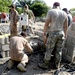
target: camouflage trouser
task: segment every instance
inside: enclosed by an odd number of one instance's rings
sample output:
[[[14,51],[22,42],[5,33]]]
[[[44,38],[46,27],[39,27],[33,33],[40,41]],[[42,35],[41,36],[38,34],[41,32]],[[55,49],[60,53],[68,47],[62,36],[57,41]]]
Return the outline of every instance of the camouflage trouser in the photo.
[[[64,39],[65,41],[64,34],[62,32],[64,31],[53,31],[55,32],[50,32],[48,38],[46,46],[46,51],[45,55],[44,60],[50,60],[51,58],[51,56],[54,49],[55,51],[55,62],[60,62],[61,60],[62,53],[62,49],[64,45]]]

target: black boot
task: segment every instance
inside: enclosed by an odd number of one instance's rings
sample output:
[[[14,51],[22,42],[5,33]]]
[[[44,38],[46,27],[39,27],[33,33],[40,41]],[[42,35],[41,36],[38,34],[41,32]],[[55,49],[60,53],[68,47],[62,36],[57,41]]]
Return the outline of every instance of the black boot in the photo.
[[[54,69],[59,69],[60,67],[60,63],[54,63],[53,67],[54,65]]]
[[[49,65],[49,61],[47,60],[45,60],[44,63],[39,63],[38,65],[39,67],[44,69],[48,69]]]

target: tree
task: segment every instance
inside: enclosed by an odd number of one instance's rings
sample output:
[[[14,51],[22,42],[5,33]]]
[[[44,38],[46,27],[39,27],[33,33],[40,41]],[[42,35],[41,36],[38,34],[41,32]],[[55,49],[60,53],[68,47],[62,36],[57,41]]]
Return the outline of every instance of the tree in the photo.
[[[33,12],[35,16],[45,16],[47,12],[49,9],[49,8],[44,1],[40,0],[33,0],[35,1],[31,0],[18,0],[22,6],[23,9],[24,7],[25,3],[26,4],[29,6],[29,10],[30,8]]]
[[[23,8],[25,4],[29,4],[28,5],[30,8],[30,4],[31,6],[33,1],[31,0],[18,0],[19,2],[22,6]]]
[[[21,7],[17,7],[16,10],[17,10],[20,15],[23,11]]]
[[[35,16],[45,16],[49,9],[50,9],[46,4],[45,2],[38,0],[37,0],[33,2],[33,6],[32,4],[30,8],[33,10]]]
[[[75,17],[75,8],[71,8],[70,11],[73,17],[74,15]]]
[[[9,12],[9,10],[8,6],[12,4],[12,0],[0,0],[0,12]]]

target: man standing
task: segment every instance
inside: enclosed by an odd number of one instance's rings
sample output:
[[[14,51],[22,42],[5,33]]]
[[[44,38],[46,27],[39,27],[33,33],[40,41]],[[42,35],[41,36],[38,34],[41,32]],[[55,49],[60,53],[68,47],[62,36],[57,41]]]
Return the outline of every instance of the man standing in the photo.
[[[32,27],[32,25],[35,23],[35,16],[34,16],[34,13],[32,12],[33,11],[28,8],[28,5],[26,3],[24,7],[24,12],[23,12],[24,14],[28,14],[28,27],[27,27],[31,33],[34,33],[31,27]],[[24,29],[26,27],[22,26],[22,30],[26,30]],[[28,27],[29,27],[29,28]]]
[[[69,27],[72,23],[72,16],[70,12],[70,10],[69,12],[67,8],[63,8],[62,10],[67,13],[68,19],[68,25]]]
[[[33,11],[29,9],[27,4],[25,4],[24,9],[24,14],[27,13],[28,14],[28,18],[29,22],[28,20],[29,24],[31,24],[32,26],[33,22],[35,22],[35,17],[33,12],[31,12]]]
[[[49,10],[49,12],[47,14],[46,20],[44,28],[44,37],[46,37],[47,29],[48,31],[48,37],[46,45],[46,50],[44,58],[44,62],[43,63],[39,63],[39,67],[44,68],[46,68],[46,70],[49,66],[49,60],[51,59],[51,55],[54,50],[55,52],[55,61],[54,66],[56,69],[59,68],[59,65],[61,61],[62,55],[62,50],[64,43],[64,41],[67,36],[67,29],[68,25],[67,21],[68,23],[67,15],[64,11],[60,10],[60,3],[59,2],[55,2],[53,5],[53,9],[51,10]]]
[[[9,15],[10,19],[10,35],[11,37],[17,35],[17,23],[19,19],[19,17],[18,13],[15,8],[15,5],[10,5],[12,6],[9,6],[11,11],[10,12],[10,17]]]
[[[10,57],[11,57],[8,63],[8,68],[11,69],[14,64],[14,60],[15,61],[21,62],[17,65],[17,68],[21,71],[26,71],[26,69],[24,68],[26,65],[27,62],[28,64],[28,58],[27,54],[25,54],[23,50],[24,50],[24,46],[26,50],[31,53],[33,50],[29,43],[28,42],[25,38],[26,37],[25,33],[21,33],[21,36],[15,36],[11,37],[9,46],[10,50]]]

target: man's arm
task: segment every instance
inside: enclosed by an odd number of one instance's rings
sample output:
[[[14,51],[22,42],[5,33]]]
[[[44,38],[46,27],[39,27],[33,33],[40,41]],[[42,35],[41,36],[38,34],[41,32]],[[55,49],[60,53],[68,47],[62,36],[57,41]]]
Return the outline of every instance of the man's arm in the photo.
[[[25,47],[28,51],[30,53],[34,52],[33,51],[33,50],[29,43],[27,42],[25,46]]]
[[[64,28],[65,38],[67,37],[67,33],[68,23],[68,19],[66,19],[64,23],[64,27],[62,28]]]
[[[46,44],[47,40],[46,32],[47,32],[50,21],[51,20],[46,20],[44,28],[44,46]]]
[[[19,15],[17,11],[15,11],[15,15],[13,16],[15,16],[14,23],[16,24],[17,23],[19,19]]]
[[[30,10],[31,15],[35,23],[35,18],[34,14],[32,10]]]
[[[44,30],[44,36],[46,36],[46,32],[47,32],[50,21],[48,18],[45,23]]]

